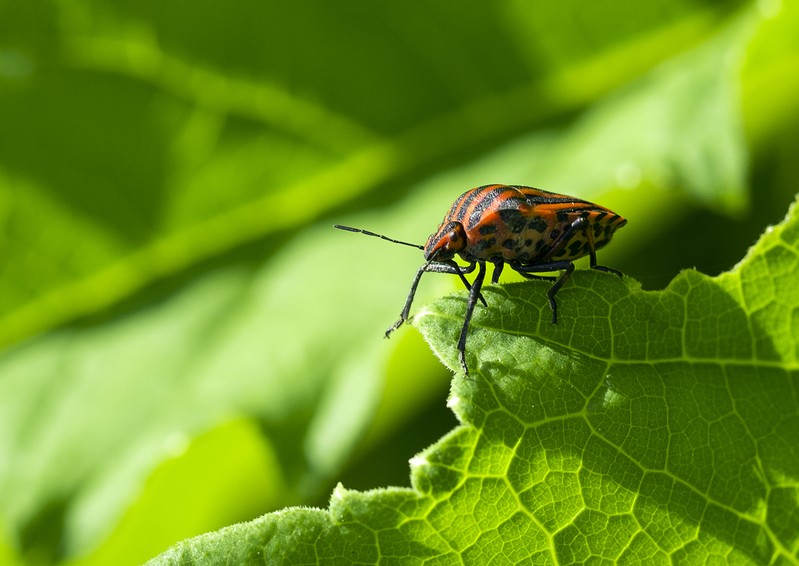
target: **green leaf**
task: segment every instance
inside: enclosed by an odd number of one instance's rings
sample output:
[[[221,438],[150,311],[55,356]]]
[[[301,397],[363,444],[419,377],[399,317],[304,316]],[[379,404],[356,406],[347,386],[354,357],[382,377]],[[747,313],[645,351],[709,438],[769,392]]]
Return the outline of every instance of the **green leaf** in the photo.
[[[799,201],[781,225],[769,229],[736,268],[716,278],[685,270],[664,291],[641,291],[634,280],[591,271],[577,271],[558,296],[561,307],[559,325],[551,325],[543,281],[487,287],[483,293],[490,307],[476,311],[467,345],[470,377],[455,380],[449,403],[463,424],[412,461],[412,489],[391,488],[362,493],[336,488],[328,511],[292,508],[181,543],[157,559],[154,564],[263,561],[273,564],[423,563],[583,563],[589,560],[659,563],[725,561],[743,563],[799,563],[799,320]],[[456,345],[464,310],[464,292],[429,304],[414,322],[446,365],[458,372]]]

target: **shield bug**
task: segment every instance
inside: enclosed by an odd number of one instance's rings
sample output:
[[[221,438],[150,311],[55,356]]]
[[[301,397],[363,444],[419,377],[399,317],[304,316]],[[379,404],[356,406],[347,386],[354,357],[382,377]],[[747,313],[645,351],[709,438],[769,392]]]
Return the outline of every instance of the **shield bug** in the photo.
[[[552,314],[552,324],[557,323],[558,310],[555,296],[573,272],[575,260],[588,256],[591,268],[622,276],[618,270],[596,264],[596,251],[608,243],[615,231],[626,224],[626,219],[608,209],[584,200],[527,186],[494,184],[477,187],[466,192],[454,202],[437,231],[430,236],[424,246],[401,241],[359,228],[337,225],[338,229],[361,233],[423,250],[426,262],[417,271],[399,319],[386,332],[387,337],[407,320],[416,290],[423,272],[457,274],[469,292],[464,320],[458,343],[459,360],[466,376],[468,372],[465,356],[466,337],[477,300],[487,306],[481,292],[486,273],[486,262],[494,265],[491,283],[496,284],[505,265],[527,278],[555,281],[547,293]],[[478,273],[470,284],[465,275],[476,269]],[[548,277],[537,274],[562,271],[559,277]],[[456,254],[468,263],[464,267],[454,261]]]

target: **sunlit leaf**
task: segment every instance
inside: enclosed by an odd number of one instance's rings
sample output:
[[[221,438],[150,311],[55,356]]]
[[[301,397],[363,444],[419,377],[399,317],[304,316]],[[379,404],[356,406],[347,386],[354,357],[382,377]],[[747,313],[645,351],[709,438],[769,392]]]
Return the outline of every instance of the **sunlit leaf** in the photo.
[[[159,564],[191,564],[215,561],[328,564],[370,563],[384,560],[408,563],[584,563],[592,559],[652,563],[725,561],[767,563],[795,561],[799,546],[799,452],[795,440],[799,434],[799,328],[794,314],[799,307],[799,202],[781,225],[768,230],[735,269],[715,278],[685,270],[662,292],[641,292],[635,281],[583,270],[558,294],[562,305],[559,325],[551,325],[544,281],[485,288],[489,307],[476,313],[468,346],[469,376],[456,379],[449,402],[463,424],[444,439],[412,460],[412,489],[386,489],[363,493],[336,488],[328,510],[290,509],[186,541],[152,562]],[[456,372],[459,367],[455,346],[464,311],[462,294],[433,303],[414,321],[437,353]]]

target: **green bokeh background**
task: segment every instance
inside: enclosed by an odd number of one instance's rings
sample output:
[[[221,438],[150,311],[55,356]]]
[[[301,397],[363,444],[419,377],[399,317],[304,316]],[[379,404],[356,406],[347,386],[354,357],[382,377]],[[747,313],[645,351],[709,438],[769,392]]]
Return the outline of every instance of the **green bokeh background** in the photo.
[[[768,224],[781,220],[796,191],[799,163],[799,9],[790,2],[442,2],[418,4],[359,2],[16,2],[0,1],[0,458],[0,563],[139,563],[179,540],[290,505],[324,505],[337,480],[354,489],[408,484],[408,460],[456,423],[444,402],[450,375],[411,328],[383,341],[381,332],[395,320],[421,256],[412,250],[332,230],[332,223],[354,224],[420,244],[433,231],[454,198],[470,187],[493,182],[528,184],[606,204],[630,221],[600,258],[654,290],[686,267],[716,275],[732,266]],[[454,278],[427,276],[417,304],[458,288]]]

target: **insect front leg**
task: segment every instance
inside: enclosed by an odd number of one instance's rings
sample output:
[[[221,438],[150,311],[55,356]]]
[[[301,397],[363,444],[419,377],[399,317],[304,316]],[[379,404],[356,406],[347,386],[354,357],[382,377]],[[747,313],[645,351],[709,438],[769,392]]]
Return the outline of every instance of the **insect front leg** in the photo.
[[[386,338],[390,337],[391,333],[399,328],[408,318],[411,306],[421,277],[431,264],[426,263],[419,268],[414,278],[404,306],[399,318],[385,333]]]
[[[471,287],[468,299],[464,322],[460,335],[458,343],[459,360],[466,376],[468,376],[468,369],[465,357],[466,340],[470,323],[480,292],[486,273],[486,267],[484,262],[480,262],[478,273]]]
[[[462,267],[452,260],[442,262],[436,262],[429,265],[434,266],[436,268],[427,270],[443,273],[457,274],[463,283],[467,290],[471,290],[471,285],[464,275],[466,273],[470,273],[475,269],[476,263],[472,262],[467,267]],[[478,298],[486,308],[487,307],[487,303],[481,293]]]
[[[463,268],[453,261],[447,262],[429,262],[420,267],[415,276],[413,281],[403,309],[398,320],[384,333],[387,338],[405,322],[408,320],[410,311],[420,279],[423,273],[428,272],[454,274],[458,275],[468,290],[471,291],[472,286],[465,277],[464,273],[470,273],[476,268],[474,262]],[[486,306],[488,305],[480,293],[479,300]]]

